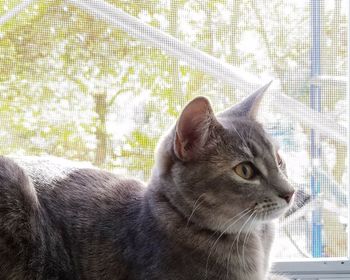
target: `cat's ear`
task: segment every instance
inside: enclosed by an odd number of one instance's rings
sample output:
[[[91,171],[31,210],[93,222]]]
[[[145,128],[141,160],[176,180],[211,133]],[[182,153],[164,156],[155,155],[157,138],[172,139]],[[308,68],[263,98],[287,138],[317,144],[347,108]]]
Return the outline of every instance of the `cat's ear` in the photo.
[[[272,82],[271,80],[270,82],[257,90],[253,93],[251,94],[242,101],[231,108],[221,113],[220,116],[231,117],[247,117],[251,119],[256,119],[260,104],[265,93],[268,88]]]
[[[197,97],[188,103],[183,110],[177,122],[175,132],[175,137],[174,150],[177,157],[183,161],[189,161],[196,158],[204,148],[208,140],[212,126],[216,121],[212,108],[208,99],[204,97]]]

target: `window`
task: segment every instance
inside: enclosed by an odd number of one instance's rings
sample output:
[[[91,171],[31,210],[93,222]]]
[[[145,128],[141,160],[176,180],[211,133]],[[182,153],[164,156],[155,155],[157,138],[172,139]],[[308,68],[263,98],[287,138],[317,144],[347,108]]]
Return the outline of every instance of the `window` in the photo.
[[[175,120],[184,104],[196,95],[209,95],[217,112],[239,100],[264,81],[274,80],[274,86],[266,98],[260,117],[266,128],[279,142],[288,166],[291,179],[306,194],[300,198],[302,207],[280,221],[280,232],[276,247],[277,262],[275,267],[277,271],[290,273],[299,279],[335,279],[333,273],[343,278],[350,277],[349,236],[348,112],[348,47],[349,3],[345,0],[262,0],[190,0],[104,1],[100,0],[34,1],[5,0],[0,2],[0,84],[1,154],[53,155],[76,160],[91,162],[98,166],[146,180],[150,174],[155,146],[159,137]]]

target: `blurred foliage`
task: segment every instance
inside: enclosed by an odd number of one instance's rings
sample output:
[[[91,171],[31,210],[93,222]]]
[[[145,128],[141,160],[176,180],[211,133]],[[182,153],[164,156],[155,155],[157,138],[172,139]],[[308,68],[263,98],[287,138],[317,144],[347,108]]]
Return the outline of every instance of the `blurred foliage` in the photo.
[[[4,153],[19,151],[19,146],[30,154],[52,154],[82,160],[88,160],[107,168],[125,165],[144,172],[144,178],[148,177],[153,161],[148,161],[142,165],[137,163],[152,153],[157,140],[166,127],[175,119],[183,105],[195,95],[204,94],[212,97],[214,105],[221,109],[227,104],[240,98],[242,94],[181,62],[105,23],[62,1],[38,1],[0,28],[0,87],[2,94],[0,102],[0,118],[7,121],[2,130],[8,144],[2,148]],[[182,0],[120,1],[109,2],[149,24],[173,35],[195,47],[252,73],[275,76],[280,80],[284,92],[303,102],[308,103],[309,43],[309,6],[279,0],[269,1],[237,0],[188,1]],[[346,70],[346,33],[347,19],[341,12],[341,2],[336,0],[333,8],[323,7],[323,51],[327,59],[322,63],[324,73],[343,75]],[[125,118],[134,119],[133,125],[125,134],[115,138],[107,119],[123,119],[123,108],[118,103],[122,95],[127,95],[130,99],[141,100],[138,114],[131,112]],[[344,89],[326,85],[324,92],[326,96],[324,106],[330,111],[335,110],[339,100],[344,99]],[[20,0],[0,1],[0,14],[5,13],[20,3]],[[123,150],[115,151],[117,145],[131,147],[141,152],[130,154]],[[261,45],[258,51],[249,44]],[[342,28],[337,33],[334,28]]]

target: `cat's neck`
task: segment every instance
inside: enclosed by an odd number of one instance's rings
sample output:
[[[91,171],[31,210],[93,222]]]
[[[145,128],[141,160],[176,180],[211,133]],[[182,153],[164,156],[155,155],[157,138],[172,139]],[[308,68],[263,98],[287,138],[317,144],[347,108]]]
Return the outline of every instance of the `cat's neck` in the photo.
[[[185,204],[184,201],[176,191],[176,187],[173,181],[169,178],[161,176],[153,176],[149,182],[146,193],[145,197],[154,209],[155,211],[161,209],[161,213],[156,213],[158,217],[167,213],[162,213],[163,211],[174,212],[179,219],[186,220],[188,216],[188,208]]]
[[[198,202],[187,201],[185,195],[177,191],[177,186],[170,176],[161,176],[157,177],[153,176],[149,183],[145,197],[153,215],[163,223],[167,224],[171,221],[176,221],[176,226],[188,229],[192,228],[196,231],[201,230],[210,234],[214,232],[220,232],[218,219],[212,219],[198,206]]]
[[[162,232],[173,240],[177,240],[185,247],[190,248],[194,247],[203,252],[206,258],[211,257],[218,260],[222,260],[226,269],[227,262],[231,262],[231,267],[242,266],[242,262],[248,267],[254,265],[261,275],[266,272],[269,266],[269,254],[272,238],[270,226],[267,224],[260,227],[250,233],[248,238],[247,232],[237,232],[235,233],[225,232],[212,228],[216,225],[198,220],[202,217],[196,216],[196,212],[192,213],[193,209],[188,207],[185,202],[179,206],[180,195],[175,192],[170,197],[167,188],[177,188],[168,178],[154,178],[150,182],[145,195],[147,211],[159,222],[155,223],[160,227]],[[236,248],[236,244],[241,251],[243,246],[247,246],[246,253],[248,259],[238,258],[235,256]]]

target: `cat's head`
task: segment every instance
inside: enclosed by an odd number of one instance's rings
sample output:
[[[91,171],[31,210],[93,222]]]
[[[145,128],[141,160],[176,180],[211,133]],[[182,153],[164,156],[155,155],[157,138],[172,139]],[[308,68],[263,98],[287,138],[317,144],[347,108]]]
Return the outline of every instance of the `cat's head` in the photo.
[[[158,176],[168,182],[166,189],[166,194],[173,203],[192,221],[214,229],[229,232],[280,217],[289,207],[293,199],[294,190],[287,179],[284,161],[279,154],[275,143],[256,120],[256,116],[262,97],[268,86],[266,85],[249,96],[238,104],[219,114],[214,114],[208,98],[198,97],[189,102],[182,112],[174,128],[164,140],[158,151],[158,158],[156,167]]]

